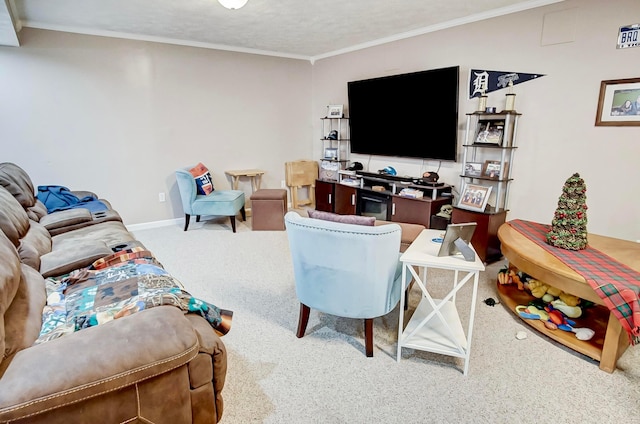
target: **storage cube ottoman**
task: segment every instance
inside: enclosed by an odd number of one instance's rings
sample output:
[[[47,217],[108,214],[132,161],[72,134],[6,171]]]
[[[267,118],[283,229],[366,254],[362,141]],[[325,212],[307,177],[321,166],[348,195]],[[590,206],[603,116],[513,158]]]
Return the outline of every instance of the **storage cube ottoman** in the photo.
[[[254,192],[250,197],[252,214],[252,230],[285,230],[284,216],[287,211],[287,190],[283,189],[261,189]]]

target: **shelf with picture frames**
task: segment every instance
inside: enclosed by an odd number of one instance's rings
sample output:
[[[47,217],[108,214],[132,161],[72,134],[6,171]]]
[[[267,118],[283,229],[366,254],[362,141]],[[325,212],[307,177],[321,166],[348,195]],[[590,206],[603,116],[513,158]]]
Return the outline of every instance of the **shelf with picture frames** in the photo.
[[[467,114],[467,118],[463,148],[460,201],[457,206],[463,208],[480,212],[500,212],[508,209],[508,201],[509,187],[512,180],[511,175],[515,150],[517,149],[516,140],[518,120],[521,114],[511,111],[504,111],[497,113],[476,112]],[[482,202],[471,202],[467,200],[472,191],[478,198],[478,193],[482,198]],[[491,206],[489,201],[492,194],[494,200]]]
[[[476,112],[467,114],[467,118],[463,153],[460,197],[454,207],[451,219],[452,223],[476,222],[477,226],[471,241],[478,255],[484,263],[488,263],[498,260],[502,257],[497,231],[501,224],[505,222],[508,209],[508,200],[516,143],[517,127],[520,114],[513,111],[503,111],[498,113]]]
[[[338,177],[337,171],[345,169],[348,162],[349,144],[349,118],[344,116],[342,105],[329,105],[327,108],[327,115],[321,119],[322,123],[321,127],[322,155],[320,162],[320,175],[321,179],[337,181]]]

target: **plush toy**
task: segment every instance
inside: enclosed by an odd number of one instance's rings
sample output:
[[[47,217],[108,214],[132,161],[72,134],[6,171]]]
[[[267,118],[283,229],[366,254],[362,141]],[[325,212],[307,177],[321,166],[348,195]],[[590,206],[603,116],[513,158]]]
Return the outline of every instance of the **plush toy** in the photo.
[[[553,330],[558,329],[569,332],[573,332],[579,340],[590,340],[595,333],[592,329],[586,328],[575,328],[575,322],[569,319],[559,310],[549,304],[542,309],[540,309],[534,305],[518,305],[515,309],[518,314],[523,318],[528,319],[535,319],[543,321],[546,328]]]
[[[521,278],[520,273],[516,273],[516,271],[506,266],[499,270],[497,278],[500,284],[517,284],[518,290],[524,290],[524,284]]]
[[[574,295],[568,294],[561,290],[534,279],[529,279],[526,284],[526,286],[534,297],[541,299],[547,303],[549,303],[558,298],[566,305],[572,307],[576,307],[580,302],[580,298]]]

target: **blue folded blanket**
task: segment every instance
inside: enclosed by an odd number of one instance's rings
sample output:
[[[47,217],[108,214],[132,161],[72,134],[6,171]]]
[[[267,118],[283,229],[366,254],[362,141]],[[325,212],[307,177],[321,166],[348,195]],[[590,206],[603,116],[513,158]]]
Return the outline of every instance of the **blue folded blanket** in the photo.
[[[48,213],[75,208],[85,208],[92,212],[95,212],[108,210],[108,208],[104,203],[93,196],[87,196],[80,198],[73,194],[67,187],[55,185],[47,185],[45,186],[38,186],[37,198],[44,204],[47,209]]]

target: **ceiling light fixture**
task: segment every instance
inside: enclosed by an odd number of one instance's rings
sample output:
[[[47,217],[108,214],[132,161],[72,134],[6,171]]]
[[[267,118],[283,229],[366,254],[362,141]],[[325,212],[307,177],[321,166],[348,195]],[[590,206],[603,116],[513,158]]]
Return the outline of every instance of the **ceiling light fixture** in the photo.
[[[235,9],[239,9],[243,7],[248,1],[249,0],[218,0],[221,5],[228,9],[234,10]]]

